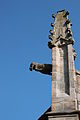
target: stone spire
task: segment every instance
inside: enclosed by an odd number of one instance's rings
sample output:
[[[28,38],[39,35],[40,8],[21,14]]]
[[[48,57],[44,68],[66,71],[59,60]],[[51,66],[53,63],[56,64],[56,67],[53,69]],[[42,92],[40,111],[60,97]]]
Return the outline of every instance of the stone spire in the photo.
[[[55,16],[53,13],[52,17],[54,18],[54,23],[51,23],[52,28],[53,28],[50,32],[49,38],[50,40],[48,43],[49,48],[52,49],[52,95],[51,110],[55,112],[58,112],[66,110],[66,111],[69,110],[69,111],[77,109],[76,102],[78,101],[76,101],[75,84],[76,79],[75,75],[75,71],[74,62],[75,56],[73,48],[74,40],[72,36],[72,33],[71,28],[72,24],[70,20],[71,19],[68,19],[69,12],[64,10],[60,11],[59,10]],[[71,101],[72,105],[70,103]],[[67,108],[66,106],[67,104]]]

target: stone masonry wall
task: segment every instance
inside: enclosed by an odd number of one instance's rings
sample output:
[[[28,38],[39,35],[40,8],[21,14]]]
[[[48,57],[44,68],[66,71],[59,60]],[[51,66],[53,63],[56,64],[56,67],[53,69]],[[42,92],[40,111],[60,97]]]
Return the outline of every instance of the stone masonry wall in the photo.
[[[77,83],[76,88],[76,93],[77,97],[76,95],[78,102],[78,110],[80,110],[80,72],[78,71],[76,71],[76,78],[77,82],[75,83]]]

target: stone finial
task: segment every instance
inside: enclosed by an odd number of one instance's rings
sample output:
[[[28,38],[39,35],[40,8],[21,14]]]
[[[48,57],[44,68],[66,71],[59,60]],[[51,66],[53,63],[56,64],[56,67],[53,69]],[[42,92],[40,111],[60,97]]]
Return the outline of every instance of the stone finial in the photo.
[[[74,44],[74,42],[72,36],[73,35],[71,30],[71,26],[72,24],[70,20],[70,19],[67,18],[67,17],[69,14],[69,12],[64,10],[60,10],[62,11],[58,11],[56,15],[54,14],[53,13],[53,18],[55,18],[54,23],[51,23],[51,25],[53,28],[53,30],[50,30],[50,34],[52,35],[49,35],[49,39],[52,41],[48,42],[49,49],[50,48],[51,48],[55,46],[59,46],[63,45]],[[53,41],[55,42],[52,42]]]

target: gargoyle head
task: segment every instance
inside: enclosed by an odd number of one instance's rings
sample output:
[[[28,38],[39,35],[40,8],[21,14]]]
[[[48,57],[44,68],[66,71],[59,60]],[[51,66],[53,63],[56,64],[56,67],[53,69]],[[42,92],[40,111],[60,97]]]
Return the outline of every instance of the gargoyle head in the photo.
[[[31,71],[35,69],[35,67],[36,63],[34,62],[33,61],[30,65],[30,69],[29,67],[30,71]]]

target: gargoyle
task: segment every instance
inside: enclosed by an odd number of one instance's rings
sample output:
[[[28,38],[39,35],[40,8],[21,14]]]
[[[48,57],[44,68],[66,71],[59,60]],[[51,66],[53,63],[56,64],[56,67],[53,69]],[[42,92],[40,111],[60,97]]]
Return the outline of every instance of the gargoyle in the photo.
[[[52,65],[50,64],[41,64],[33,62],[30,64],[30,68],[29,68],[31,72],[33,70],[43,73],[43,74],[52,75]]]

